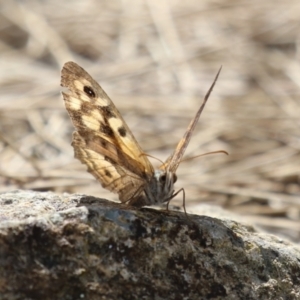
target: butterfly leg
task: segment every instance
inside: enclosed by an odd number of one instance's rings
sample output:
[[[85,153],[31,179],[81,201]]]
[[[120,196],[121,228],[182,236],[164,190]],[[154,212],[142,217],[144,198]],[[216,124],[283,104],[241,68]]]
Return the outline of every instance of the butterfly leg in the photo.
[[[171,196],[167,203],[167,212],[169,209],[169,204],[171,200],[175,197],[182,191],[183,195],[183,205],[184,211],[186,216],[188,217],[186,210],[185,203],[185,192],[184,188],[182,188],[180,189]]]

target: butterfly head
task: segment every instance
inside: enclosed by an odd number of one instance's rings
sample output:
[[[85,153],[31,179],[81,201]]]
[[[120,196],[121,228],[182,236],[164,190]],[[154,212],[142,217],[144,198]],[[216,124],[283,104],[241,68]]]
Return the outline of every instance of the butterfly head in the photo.
[[[145,191],[148,199],[150,200],[152,204],[157,204],[165,202],[171,199],[174,192],[174,185],[177,179],[177,178],[176,174],[168,170],[156,169],[158,170],[155,170],[152,178],[150,183],[148,187]]]

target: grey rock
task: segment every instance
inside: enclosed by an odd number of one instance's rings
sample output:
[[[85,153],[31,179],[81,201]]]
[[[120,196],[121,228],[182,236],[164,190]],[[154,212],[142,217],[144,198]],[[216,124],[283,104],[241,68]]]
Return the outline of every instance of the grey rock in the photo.
[[[300,251],[297,246],[274,236],[258,232],[250,226],[246,226],[234,221],[218,219],[206,216],[191,215],[187,218],[184,213],[146,208],[137,209],[105,200],[83,195],[60,195],[28,191],[15,191],[0,194],[0,299],[70,299],[270,299],[300,299]]]

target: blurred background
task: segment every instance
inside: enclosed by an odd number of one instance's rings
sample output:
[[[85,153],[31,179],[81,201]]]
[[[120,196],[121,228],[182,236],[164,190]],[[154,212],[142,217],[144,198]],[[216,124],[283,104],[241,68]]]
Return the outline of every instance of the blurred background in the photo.
[[[196,158],[182,163],[177,172],[179,179],[175,187],[184,187],[186,192],[186,207],[189,212],[213,215],[218,212],[225,217],[238,219],[296,242],[300,241],[300,94],[299,44],[300,40],[300,0],[275,1],[189,0],[182,1],[158,0],[81,0],[65,2],[56,0],[32,1],[0,0],[0,192],[22,189],[88,194],[117,201],[117,196],[107,191],[86,171],[86,167],[73,157],[73,150],[70,144],[73,129],[62,100],[60,82],[60,71],[65,61],[75,61],[90,73],[111,97],[130,127],[145,152],[162,160],[166,159],[184,133],[221,65],[223,69],[187,150],[186,156],[195,156],[209,151],[226,150],[230,155],[218,154]],[[182,196],[180,194],[171,204],[182,208]],[[155,166],[159,165],[159,161],[153,160]]]

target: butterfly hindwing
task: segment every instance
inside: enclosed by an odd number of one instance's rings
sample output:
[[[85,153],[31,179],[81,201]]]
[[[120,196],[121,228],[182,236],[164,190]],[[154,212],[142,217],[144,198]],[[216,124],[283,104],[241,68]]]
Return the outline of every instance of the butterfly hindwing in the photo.
[[[73,132],[73,138],[72,145],[74,148],[75,153],[75,157],[79,159],[83,163],[87,165],[89,171],[96,179],[100,181],[102,186],[107,189],[111,191],[119,194],[119,199],[124,202],[131,198],[136,191],[143,185],[143,181],[133,173],[125,169],[117,164],[113,161],[106,155],[104,150],[102,155],[100,151],[95,151],[86,145],[85,140],[80,136],[78,132]]]

